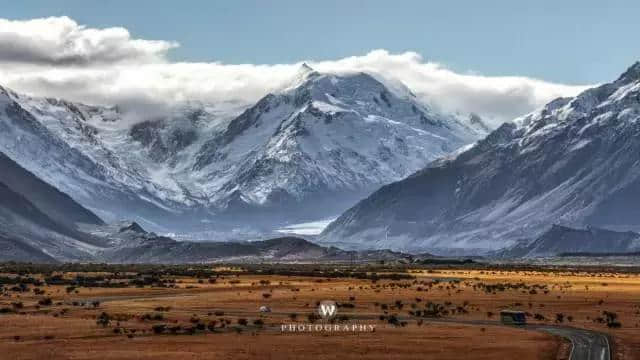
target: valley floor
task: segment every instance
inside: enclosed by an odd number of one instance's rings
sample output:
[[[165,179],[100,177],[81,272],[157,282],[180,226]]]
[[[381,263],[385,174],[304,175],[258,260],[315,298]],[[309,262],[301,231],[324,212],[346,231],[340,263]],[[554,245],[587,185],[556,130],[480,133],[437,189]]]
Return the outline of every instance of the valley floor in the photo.
[[[609,334],[614,359],[638,359],[640,352],[640,276],[634,272],[622,273],[604,269],[587,271],[564,268],[516,269],[445,268],[427,269],[348,267],[309,265],[252,266],[248,268],[193,266],[156,267],[136,266],[26,266],[10,265],[0,266],[0,276],[4,289],[0,302],[0,359],[6,359],[322,359],[567,359],[572,345],[566,340],[546,333],[499,324],[499,312],[503,309],[519,309],[527,312],[527,323],[583,328]],[[335,324],[373,325],[376,331],[358,332],[282,332],[282,324],[325,324],[325,320],[314,318],[317,301],[334,300],[340,304]],[[272,312],[260,313],[260,306],[268,306]]]

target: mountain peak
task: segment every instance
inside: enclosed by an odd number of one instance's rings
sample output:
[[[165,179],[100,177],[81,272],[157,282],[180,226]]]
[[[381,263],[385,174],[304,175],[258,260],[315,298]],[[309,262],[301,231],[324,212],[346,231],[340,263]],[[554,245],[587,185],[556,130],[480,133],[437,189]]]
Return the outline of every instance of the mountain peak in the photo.
[[[619,77],[618,81],[621,81],[628,82],[640,80],[640,61],[637,61],[632,65]]]
[[[132,222],[127,226],[124,226],[118,231],[122,233],[122,232],[131,231],[137,233],[141,233],[143,234],[147,232],[136,222]]]
[[[305,62],[303,62],[298,69],[287,85],[280,90],[284,92],[298,87],[305,83],[309,78],[320,74],[316,71]]]
[[[294,78],[298,81],[303,81],[314,74],[318,74],[319,73],[305,62],[303,63],[302,63],[298,69]]]
[[[315,71],[314,69],[305,62],[303,62],[300,67],[298,71],[306,73]]]

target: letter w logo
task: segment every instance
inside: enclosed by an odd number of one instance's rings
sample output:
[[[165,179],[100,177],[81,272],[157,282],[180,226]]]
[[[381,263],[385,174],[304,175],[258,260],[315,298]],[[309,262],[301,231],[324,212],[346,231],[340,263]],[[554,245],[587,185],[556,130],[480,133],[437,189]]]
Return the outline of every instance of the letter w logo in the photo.
[[[318,311],[321,316],[325,318],[334,316],[337,312],[337,307],[335,303],[320,303]]]

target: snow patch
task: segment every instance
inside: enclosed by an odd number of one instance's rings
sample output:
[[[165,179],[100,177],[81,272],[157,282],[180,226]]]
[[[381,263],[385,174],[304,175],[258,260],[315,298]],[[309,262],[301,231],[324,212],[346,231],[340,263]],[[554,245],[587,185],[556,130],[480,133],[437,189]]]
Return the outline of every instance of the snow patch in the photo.
[[[277,232],[285,234],[302,235],[318,235],[332,222],[337,218],[335,217],[332,218],[315,221],[296,224],[286,226],[277,230]]]

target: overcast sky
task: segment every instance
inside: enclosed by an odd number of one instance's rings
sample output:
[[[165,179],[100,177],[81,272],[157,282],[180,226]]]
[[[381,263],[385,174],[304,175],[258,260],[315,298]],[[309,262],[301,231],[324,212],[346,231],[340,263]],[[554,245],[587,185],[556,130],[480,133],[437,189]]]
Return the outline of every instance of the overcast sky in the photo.
[[[169,104],[185,100],[200,100],[213,103],[230,100],[249,103],[286,84],[304,60],[319,71],[336,72],[366,71],[403,82],[422,99],[447,111],[476,112],[496,124],[533,110],[558,96],[572,96],[589,85],[612,80],[640,57],[640,47],[635,46],[640,28],[637,18],[640,8],[637,1],[592,2],[584,0],[559,2],[541,1],[515,6],[513,1],[464,2],[448,1],[390,2],[360,1],[187,2],[158,6],[151,2],[104,1],[99,3],[65,1],[63,6],[52,2],[4,3],[0,20],[0,84],[24,92],[100,104],[132,103]]]

